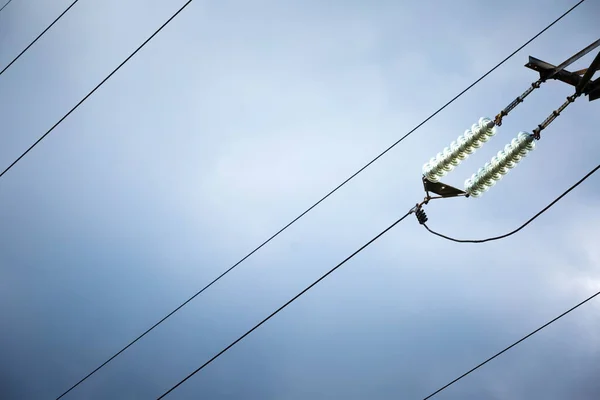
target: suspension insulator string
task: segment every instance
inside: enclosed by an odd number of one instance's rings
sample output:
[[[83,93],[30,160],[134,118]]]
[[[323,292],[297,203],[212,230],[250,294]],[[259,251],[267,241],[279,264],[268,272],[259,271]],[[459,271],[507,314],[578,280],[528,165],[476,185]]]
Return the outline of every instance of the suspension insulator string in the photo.
[[[535,148],[534,135],[525,132],[521,132],[510,143],[487,163],[468,179],[465,182],[465,192],[474,197],[479,197],[485,192],[495,185],[498,181],[520,162],[527,154]]]
[[[448,174],[470,155],[472,154],[493,136],[497,133],[496,127],[501,126],[503,117],[507,115],[530,94],[542,84],[546,80],[542,78],[531,84],[529,88],[514,100],[493,119],[483,117],[479,119],[478,123],[472,125],[471,129],[466,130],[459,138],[451,143],[450,146],[445,148],[428,162],[423,165],[422,173],[425,178],[431,182],[439,182],[441,178]]]
[[[466,130],[464,134],[460,136],[435,157],[423,165],[423,174],[430,182],[439,182],[441,178],[450,172],[471,154],[472,154],[493,136],[496,134],[496,128],[494,123],[491,119],[482,117],[477,123],[472,125],[471,129]]]

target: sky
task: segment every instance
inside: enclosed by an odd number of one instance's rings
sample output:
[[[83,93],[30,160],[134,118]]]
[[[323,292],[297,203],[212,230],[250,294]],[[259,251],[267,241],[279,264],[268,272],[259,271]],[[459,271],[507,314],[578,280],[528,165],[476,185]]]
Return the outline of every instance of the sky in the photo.
[[[195,0],[175,20],[0,180],[0,398],[52,400],[256,247],[577,2],[573,0],[504,1],[501,6],[473,0],[439,1],[272,1]],[[431,235],[411,216],[169,395],[173,399],[420,399],[600,289],[599,177],[595,175],[528,227],[505,240],[483,244],[457,244]],[[589,0],[291,227],[143,339],[67,395],[65,399],[155,399],[422,200],[421,166],[483,116],[491,118],[536,80],[536,73],[524,67],[529,55],[557,64],[598,38],[599,1]],[[81,0],[0,78],[0,165],[4,168],[55,123],[184,3],[154,0]],[[580,97],[544,132],[534,151],[482,198],[436,200],[426,206],[430,228],[458,238],[485,238],[515,229],[598,164],[600,104]],[[600,397],[598,358],[600,354],[600,299],[587,304],[439,394],[436,399],[588,399]],[[521,131],[531,131],[573,92],[569,86],[552,80],[533,93],[505,119],[496,136],[443,180],[457,187]],[[68,0],[15,0],[0,13],[0,66],[5,66],[72,2]],[[570,69],[583,69],[595,54],[591,54]]]

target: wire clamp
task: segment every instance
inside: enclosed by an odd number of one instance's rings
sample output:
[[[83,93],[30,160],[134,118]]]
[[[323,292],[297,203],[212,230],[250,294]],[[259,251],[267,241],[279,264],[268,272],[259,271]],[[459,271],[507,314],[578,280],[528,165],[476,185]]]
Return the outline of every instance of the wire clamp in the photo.
[[[421,225],[424,225],[428,220],[428,218],[423,208],[419,207],[416,211],[415,214],[418,221]]]
[[[499,127],[502,125],[502,121],[503,117],[508,115],[511,111],[524,101],[524,99],[536,89],[538,89],[541,85],[541,84],[545,82],[545,79],[540,79],[531,84],[529,88],[522,94],[514,100],[495,117],[494,120],[495,125]]]
[[[540,124],[532,132],[535,140],[541,140],[541,131],[548,127],[561,113],[561,112],[565,110],[567,106],[575,101],[582,93],[575,93],[572,95],[567,97],[565,102],[557,109],[552,111],[549,117]]]

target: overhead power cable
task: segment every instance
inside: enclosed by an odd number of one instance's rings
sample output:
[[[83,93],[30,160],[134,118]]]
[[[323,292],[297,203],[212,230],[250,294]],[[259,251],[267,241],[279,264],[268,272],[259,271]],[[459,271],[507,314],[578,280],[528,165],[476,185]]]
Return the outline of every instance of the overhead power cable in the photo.
[[[446,389],[463,378],[509,350],[522,342],[540,331],[568,314],[596,297],[600,295],[600,291],[599,291],[573,307],[558,316],[520,339],[509,346],[505,348],[486,360],[455,379],[434,392],[423,399],[423,400],[427,400]]]
[[[292,298],[237,339],[214,356],[188,375],[158,398],[160,400],[170,393],[186,381],[211,363],[224,353],[246,337],[259,327],[266,322],[316,285],[340,267],[374,242],[390,230],[416,210],[416,208],[412,208],[411,210],[401,217],[388,227],[346,258],[299,293]]]
[[[0,71],[0,76],[9,68],[27,51],[55,24],[80,0],[75,0],[45,29],[27,46],[23,50],[5,67]],[[5,4],[0,11],[1,12],[12,0]]]
[[[242,258],[181,304],[172,311],[130,342],[85,376],[60,396],[56,399],[59,399],[82,383],[133,345],[201,294],[251,256],[319,205],[325,200],[357,176],[422,126],[485,78],[533,41],[571,12],[586,0],[581,0],[573,6],[539,32],[504,59],[462,91],[428,117],[369,162],[312,205]],[[6,170],[0,174],[0,178],[14,163]],[[24,153],[17,161],[25,155]],[[36,145],[34,144],[28,151]]]
[[[12,2],[12,0],[8,0],[0,9],[0,12],[2,12],[6,6]]]
[[[349,256],[283,305],[276,310],[237,339],[180,381],[157,399],[158,400],[162,399],[212,362],[250,334],[255,330],[309,290],[367,247],[386,233],[412,213],[422,211],[420,203],[418,204],[387,228],[372,239]],[[426,398],[427,399],[454,383],[496,357],[505,352],[575,309],[597,296],[600,292],[592,296],[555,318],[513,344],[477,366]],[[598,165],[561,195],[532,218],[521,227],[514,231],[515,232],[521,229],[555,204],[567,194],[582,183],[600,168],[600,165]]]
[[[510,236],[518,232],[524,228],[557,203],[559,201],[570,192],[582,183],[597,171],[600,167],[600,165],[598,165],[577,182],[559,196],[549,204],[518,228],[508,233],[498,236],[482,239],[469,240],[465,239],[456,239],[439,233],[429,228],[425,222],[421,224],[431,233],[444,239],[459,243],[483,243],[502,239]]]
[[[148,43],[183,10],[194,0],[189,0],[180,8],[147,39],[138,47],[107,76],[82,99],[45,133],[5,169],[5,170],[0,173],[0,178],[3,176],[16,164],[45,138],[61,123],[79,107],[83,103],[97,90],[105,83],[123,66],[132,58]]]

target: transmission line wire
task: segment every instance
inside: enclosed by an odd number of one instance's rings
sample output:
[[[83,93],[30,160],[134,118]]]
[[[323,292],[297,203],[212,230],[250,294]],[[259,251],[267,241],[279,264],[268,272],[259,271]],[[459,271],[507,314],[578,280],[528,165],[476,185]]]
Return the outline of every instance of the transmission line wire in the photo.
[[[519,227],[511,232],[498,236],[482,239],[471,240],[461,239],[456,239],[439,233],[431,229],[424,223],[422,224],[430,233],[450,241],[461,243],[482,243],[502,239],[510,236],[520,231],[549,209],[564,197],[596,172],[600,167],[600,165],[598,165],[577,182],[559,196],[549,204]]]
[[[416,209],[413,208],[365,244],[319,278],[272,313],[214,356],[199,367],[158,398],[158,400],[163,398],[193,376],[211,363],[224,353],[246,337],[259,327],[266,322],[316,285],[340,267],[378,239],[402,221]]]
[[[348,261],[382,236],[403,220],[419,207],[416,206],[380,233],[318,279],[268,316],[218,353],[184,378],[157,399],[160,400],[173,391],[194,375],[199,372],[223,354],[293,302]],[[533,335],[597,296],[600,295],[599,291],[580,303],[556,317],[498,353],[478,365],[427,397],[424,400],[428,399],[487,363]],[[567,194],[582,183],[600,168],[600,165],[598,165],[561,195],[518,229],[512,232],[517,232],[555,204]]]
[[[442,387],[426,397],[422,400],[427,400],[431,398],[435,395],[446,389],[453,384],[457,382],[471,373],[522,342],[540,331],[563,317],[596,297],[600,295],[600,291],[599,291],[573,307],[566,311],[540,327],[525,336],[499,352],[460,376]]]
[[[75,0],[45,29],[26,47],[22,51],[5,67],[0,71],[0,76],[9,68],[27,51],[57,22],[80,0]],[[0,11],[1,12],[12,0],[4,5]]]
[[[8,0],[8,2],[3,5],[0,9],[0,12],[2,12],[6,6],[12,2],[12,0]]]
[[[189,379],[250,334],[259,327],[309,290],[341,266],[382,236],[403,220],[414,211],[418,209],[417,205],[391,225],[345,259],[302,291],[287,302],[214,356],[184,378],[157,399],[158,400],[163,398]],[[600,294],[600,291],[582,302],[568,310],[498,353],[459,377],[424,399],[425,400],[430,398],[485,364],[551,324],[592,299]],[[598,165],[561,195],[518,229],[512,232],[517,232],[555,204],[567,194],[582,183],[600,168],[600,165]]]
[[[183,10],[194,0],[189,0],[164,23],[132,53],[122,62],[106,77],[95,87],[68,112],[45,133],[25,151],[0,174],[0,178],[3,176],[16,164],[46,137],[61,123],[71,114],[84,102],[98,89],[105,83],[124,65],[132,58],[148,43]]]
[[[357,171],[287,224],[238,261],[185,301],[153,325],[122,348],[76,383],[55,400],[59,399],[82,383],[133,345],[201,294],[251,256],[319,205],[325,200],[378,160],[380,158],[451,104],[502,65],[520,51],[584,2],[586,0],[581,0],[573,6],[539,32],[504,59],[433,113],[398,140]],[[4,172],[0,173],[0,177],[21,158],[27,153],[25,153],[8,168]],[[28,150],[29,152],[43,137]]]

